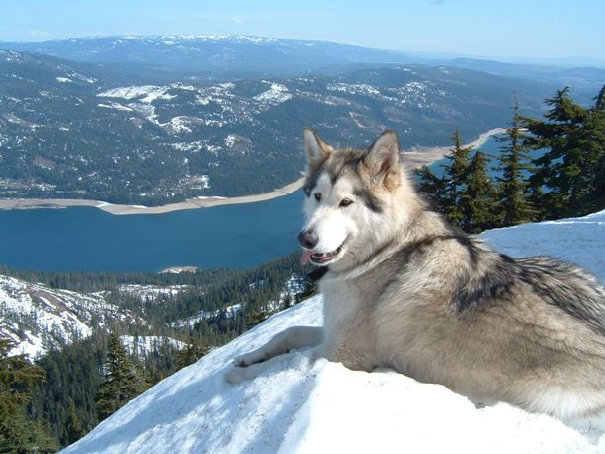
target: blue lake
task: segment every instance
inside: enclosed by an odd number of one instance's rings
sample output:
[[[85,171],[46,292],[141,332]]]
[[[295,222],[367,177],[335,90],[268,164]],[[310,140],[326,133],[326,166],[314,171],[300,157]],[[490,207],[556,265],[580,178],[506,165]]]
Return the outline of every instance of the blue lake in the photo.
[[[102,271],[158,271],[171,266],[224,267],[240,268],[251,267],[295,251],[297,247],[296,236],[302,224],[302,191],[263,202],[179,211],[157,215],[112,215],[96,208],[76,207],[60,209],[0,210],[0,264],[22,269],[66,271],[71,270]]]

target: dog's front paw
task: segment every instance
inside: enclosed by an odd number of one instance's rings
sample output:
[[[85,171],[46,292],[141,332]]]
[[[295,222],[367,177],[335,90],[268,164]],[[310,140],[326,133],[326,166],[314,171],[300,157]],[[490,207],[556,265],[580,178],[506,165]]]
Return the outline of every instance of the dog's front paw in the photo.
[[[258,372],[256,371],[254,367],[249,367],[256,363],[254,355],[251,354],[255,352],[251,352],[235,357],[232,361],[233,366],[225,373],[224,378],[226,382],[233,385],[249,380],[255,377]]]
[[[247,367],[252,364],[253,364],[248,357],[249,356],[248,354],[244,354],[236,357],[233,360],[233,365],[238,368],[242,368]]]
[[[267,361],[259,362],[251,361],[251,357],[248,355],[242,355],[233,359],[233,366],[225,373],[224,378],[227,383],[232,384],[236,384],[256,378],[260,373],[269,367],[271,361]]]
[[[255,350],[238,356],[233,359],[233,363],[235,367],[242,368],[248,367],[254,364],[263,362],[270,358],[264,353],[260,350]]]

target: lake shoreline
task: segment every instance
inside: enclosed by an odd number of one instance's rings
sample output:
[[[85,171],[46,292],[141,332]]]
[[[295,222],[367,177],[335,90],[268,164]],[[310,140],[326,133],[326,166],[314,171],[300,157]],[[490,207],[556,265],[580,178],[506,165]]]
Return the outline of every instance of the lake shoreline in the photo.
[[[301,188],[305,179],[301,178],[296,181],[269,193],[254,194],[234,197],[202,196],[191,198],[181,202],[157,206],[114,204],[107,202],[89,199],[63,199],[59,198],[37,199],[18,198],[14,199],[0,199],[0,210],[23,209],[58,209],[81,206],[86,207],[93,207],[115,215],[146,214],[162,214],[176,211],[203,208],[226,205],[260,202],[291,194]]]
[[[203,208],[226,205],[252,203],[264,201],[294,193],[302,187],[305,178],[300,178],[294,182],[271,192],[233,197],[201,196],[188,199],[182,202],[150,207],[141,205],[114,204],[107,202],[88,199],[63,199],[59,198],[37,199],[18,198],[14,199],[0,199],[0,210],[23,209],[46,209],[50,208],[57,209],[79,206],[94,207],[114,215],[147,214],[162,214],[176,211]],[[437,147],[414,147],[403,152],[402,159],[405,166],[410,169],[427,165],[446,156],[451,150],[452,146],[441,146]],[[494,135],[505,133],[504,128],[494,128],[479,135],[477,139],[463,146],[479,147]]]

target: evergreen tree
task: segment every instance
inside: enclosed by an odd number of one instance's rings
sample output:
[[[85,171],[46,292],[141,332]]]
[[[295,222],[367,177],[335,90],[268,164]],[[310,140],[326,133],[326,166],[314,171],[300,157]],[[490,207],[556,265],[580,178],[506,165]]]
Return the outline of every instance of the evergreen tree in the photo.
[[[67,424],[68,444],[73,443],[81,438],[86,432],[83,428],[81,424],[80,420],[77,414],[76,407],[74,401],[69,396],[68,401],[68,415]]]
[[[139,393],[137,385],[138,381],[134,366],[127,356],[126,351],[117,334],[113,332],[109,335],[107,349],[107,358],[105,364],[105,369],[104,380],[101,384],[97,398],[97,409],[100,420],[104,419],[120,408]]]
[[[434,175],[428,166],[424,165],[421,168],[413,170],[418,178],[418,189],[422,192],[427,195],[433,206],[436,211],[442,212],[445,205],[444,199],[445,195],[444,180]]]
[[[479,151],[472,154],[472,147],[462,147],[460,132],[457,128],[452,138],[454,146],[447,158],[449,162],[443,165],[444,171],[441,178],[434,175],[427,166],[423,166],[420,170],[416,171],[419,181],[420,191],[427,193],[437,211],[445,215],[453,224],[470,233],[477,233],[492,226],[493,220],[493,187],[486,170],[487,160],[486,155]]]
[[[462,204],[465,208],[465,218],[462,224],[463,230],[469,233],[479,233],[484,230],[493,227],[494,219],[494,192],[492,183],[487,174],[487,159],[484,153],[477,149],[471,161],[469,167],[469,181],[465,191],[461,194]]]
[[[76,341],[59,349],[52,349],[44,356],[37,360],[37,365],[43,368],[46,374],[46,382],[38,387],[29,406],[29,411],[32,416],[40,419],[49,424],[51,433],[58,441],[60,446],[65,446],[76,441],[75,436],[78,431],[74,425],[78,422],[84,434],[98,424],[95,398],[98,392],[101,381],[101,374],[106,356],[107,337],[101,330],[90,337]]]
[[[27,406],[31,398],[32,389],[44,380],[44,374],[42,369],[29,363],[23,355],[10,356],[9,352],[15,346],[9,339],[0,339],[0,453],[54,452],[57,448],[56,443],[48,434],[43,426],[37,421],[30,420],[27,415]]]
[[[498,184],[498,204],[499,208],[498,221],[498,226],[511,226],[533,221],[536,217],[535,209],[530,199],[530,195],[525,177],[530,169],[529,158],[527,151],[527,147],[523,145],[523,137],[520,126],[520,118],[518,110],[518,104],[515,104],[512,126],[507,129],[506,137],[497,139],[509,144],[503,147],[499,158],[500,164],[497,169],[501,171],[502,176],[497,178]]]
[[[194,363],[206,354],[209,350],[209,346],[205,343],[201,343],[198,337],[190,336],[186,345],[186,346],[177,353],[177,368],[180,369],[188,366]]]
[[[605,209],[605,86],[604,84],[596,98],[594,108],[589,111],[589,117],[587,123],[587,128],[589,132],[587,136],[593,139],[587,144],[590,149],[590,153],[595,155],[593,158],[596,163],[593,174],[587,176],[589,180],[587,192],[585,199],[586,205],[586,211],[596,211]]]
[[[440,203],[440,211],[456,226],[462,227],[465,221],[466,214],[469,210],[468,205],[468,200],[461,199],[461,194],[466,188],[469,181],[470,157],[472,147],[463,147],[459,130],[457,127],[451,139],[454,143],[454,147],[446,158],[451,162],[443,166],[444,172],[442,180],[443,196],[438,202]]]
[[[534,161],[536,168],[530,179],[530,186],[534,203],[542,211],[544,216],[550,218],[558,218],[571,215],[582,215],[594,210],[596,201],[603,196],[596,190],[603,184],[595,178],[602,163],[605,143],[603,115],[601,94],[597,99],[595,108],[587,110],[574,103],[569,97],[569,89],[567,87],[558,91],[554,98],[545,100],[551,107],[544,121],[522,118],[523,125],[530,133],[524,143],[535,149],[547,149],[545,153]]]

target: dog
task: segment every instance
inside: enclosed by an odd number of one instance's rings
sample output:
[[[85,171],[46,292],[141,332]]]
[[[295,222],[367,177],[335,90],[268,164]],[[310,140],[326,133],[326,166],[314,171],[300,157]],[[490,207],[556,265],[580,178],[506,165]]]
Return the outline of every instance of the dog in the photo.
[[[304,185],[306,222],[298,237],[302,252],[301,263],[311,262],[325,272],[318,283],[324,300],[324,327],[294,326],[275,336],[263,347],[235,358],[236,371],[244,378],[248,368],[294,349],[313,347],[313,355],[340,363],[353,370],[369,371],[387,367],[422,382],[444,385],[478,403],[508,402],[528,410],[566,418],[594,414],[605,407],[605,290],[594,276],[571,264],[544,257],[515,259],[493,251],[478,239],[455,230],[443,217],[429,208],[401,167],[397,135],[387,130],[367,149],[335,149],[323,141],[313,129],[304,129],[304,144],[308,165]]]

